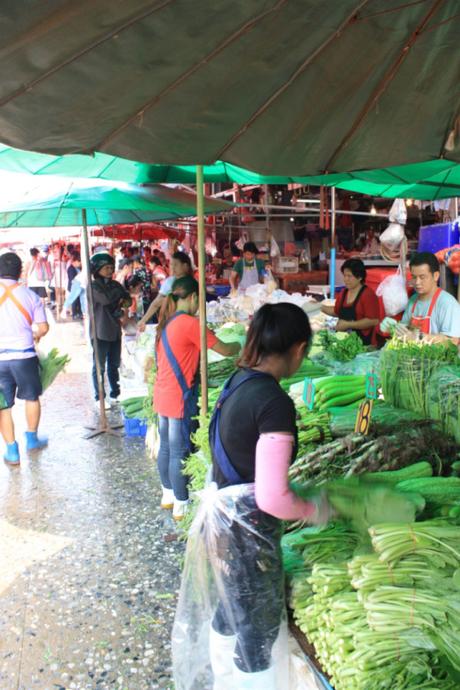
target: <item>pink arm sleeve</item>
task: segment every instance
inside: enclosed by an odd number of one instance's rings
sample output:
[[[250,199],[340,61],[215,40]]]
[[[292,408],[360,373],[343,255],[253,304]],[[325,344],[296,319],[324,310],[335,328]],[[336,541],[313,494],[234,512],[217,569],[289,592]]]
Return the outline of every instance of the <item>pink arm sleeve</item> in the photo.
[[[291,460],[294,440],[291,435],[279,433],[261,434],[256,449],[255,495],[256,502],[259,509],[280,519],[288,520],[315,519],[317,511],[316,505],[302,500],[291,491],[288,484],[288,471]]]

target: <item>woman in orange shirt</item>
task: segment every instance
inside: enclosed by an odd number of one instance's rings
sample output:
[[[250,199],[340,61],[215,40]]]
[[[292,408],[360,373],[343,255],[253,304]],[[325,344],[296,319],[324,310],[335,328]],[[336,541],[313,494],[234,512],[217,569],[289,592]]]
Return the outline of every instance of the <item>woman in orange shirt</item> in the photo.
[[[185,513],[188,501],[187,479],[183,474],[183,463],[190,451],[191,420],[197,416],[198,400],[198,376],[200,356],[200,324],[197,318],[199,285],[194,278],[188,275],[175,281],[171,292],[162,307],[157,332],[157,376],[154,387],[153,406],[159,418],[160,447],[157,460],[163,491],[161,506],[165,508],[173,508],[173,517],[178,520],[182,519]],[[207,347],[225,356],[236,355],[240,349],[240,342],[226,343],[219,340],[212,331],[207,330]]]

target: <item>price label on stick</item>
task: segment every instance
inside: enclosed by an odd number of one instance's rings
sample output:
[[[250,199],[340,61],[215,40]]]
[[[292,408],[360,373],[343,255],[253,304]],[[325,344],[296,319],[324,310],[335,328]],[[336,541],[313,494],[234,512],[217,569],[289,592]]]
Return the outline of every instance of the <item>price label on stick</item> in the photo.
[[[305,378],[304,386],[303,399],[308,409],[312,410],[314,406],[315,392],[315,384],[311,378]]]
[[[358,409],[355,426],[355,432],[360,433],[364,435],[368,434],[371,421],[372,412],[373,408],[373,399],[367,399],[363,401]]]
[[[377,377],[375,373],[371,373],[366,375],[366,388],[365,386],[366,397],[373,400],[377,399],[378,395],[379,382]]]

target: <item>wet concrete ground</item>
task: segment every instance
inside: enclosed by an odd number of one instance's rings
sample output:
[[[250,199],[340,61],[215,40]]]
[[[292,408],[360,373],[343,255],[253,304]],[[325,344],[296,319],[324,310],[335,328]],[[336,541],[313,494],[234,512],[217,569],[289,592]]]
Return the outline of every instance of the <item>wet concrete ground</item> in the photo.
[[[41,431],[50,437],[49,447],[34,457],[22,453],[20,468],[10,468],[0,462],[0,690],[74,690],[92,689],[143,690],[161,688],[172,690],[170,648],[170,635],[178,587],[183,547],[181,542],[164,540],[176,532],[171,516],[159,508],[160,487],[155,467],[145,452],[143,439],[102,437],[92,440],[83,439],[84,425],[96,419],[88,374],[89,362],[79,324],[64,324],[57,329],[58,336],[72,342],[72,363],[44,395]],[[22,446],[23,412],[20,403],[15,410],[19,439]],[[114,422],[120,419],[118,413],[110,413]]]

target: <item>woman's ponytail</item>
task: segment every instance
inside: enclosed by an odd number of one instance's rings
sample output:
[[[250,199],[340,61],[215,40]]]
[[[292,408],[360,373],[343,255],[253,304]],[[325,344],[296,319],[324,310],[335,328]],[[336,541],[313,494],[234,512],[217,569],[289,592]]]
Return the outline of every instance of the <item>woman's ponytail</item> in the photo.
[[[173,284],[171,292],[163,303],[161,307],[158,319],[158,323],[156,333],[156,343],[158,343],[161,337],[161,334],[170,318],[174,315],[177,310],[177,302],[181,299],[185,299],[192,294],[198,294],[199,290],[198,282],[191,276],[188,275],[181,278],[176,279]]]
[[[308,348],[312,337],[312,333],[308,317],[300,307],[289,303],[282,303],[273,305],[266,304],[255,313],[248,332],[246,344],[238,365],[251,368],[257,366],[267,356],[274,354],[281,355],[286,354],[293,345],[299,343],[306,343]]]

